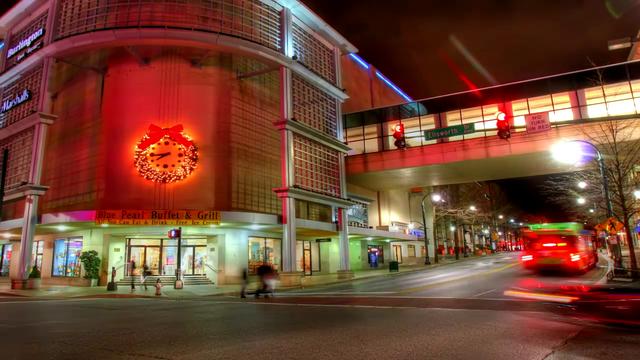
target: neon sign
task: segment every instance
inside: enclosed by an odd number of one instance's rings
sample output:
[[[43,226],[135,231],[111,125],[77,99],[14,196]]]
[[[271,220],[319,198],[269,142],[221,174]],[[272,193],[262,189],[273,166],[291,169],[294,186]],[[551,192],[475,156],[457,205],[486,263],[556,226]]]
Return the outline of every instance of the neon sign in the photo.
[[[12,48],[9,48],[7,54],[7,59],[11,58],[22,50],[30,47],[33,42],[37,40],[43,36],[45,31],[43,26],[32,33],[26,38],[21,40],[17,45]]]
[[[31,99],[31,93],[29,90],[25,89],[23,92],[7,100],[6,100],[2,103],[2,107],[0,109],[0,113],[4,113],[21,104]]]

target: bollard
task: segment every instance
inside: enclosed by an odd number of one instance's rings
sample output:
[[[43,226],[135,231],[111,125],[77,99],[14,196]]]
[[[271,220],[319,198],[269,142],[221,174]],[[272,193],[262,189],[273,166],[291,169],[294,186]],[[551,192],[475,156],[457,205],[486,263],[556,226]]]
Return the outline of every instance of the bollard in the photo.
[[[111,280],[108,284],[107,287],[107,291],[116,291],[117,289],[117,285],[115,281],[116,274],[116,270],[115,267],[112,267],[111,276]]]

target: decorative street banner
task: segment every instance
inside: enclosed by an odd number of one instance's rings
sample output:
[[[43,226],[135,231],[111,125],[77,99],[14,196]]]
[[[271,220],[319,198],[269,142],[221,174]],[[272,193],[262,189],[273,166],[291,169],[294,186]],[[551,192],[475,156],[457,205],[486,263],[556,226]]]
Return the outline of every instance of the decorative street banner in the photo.
[[[549,115],[546,111],[542,113],[537,113],[533,114],[525,115],[525,121],[528,134],[529,133],[542,132],[551,129],[551,125],[549,119]]]
[[[184,226],[199,225],[218,225],[221,219],[220,212],[207,210],[97,210],[95,218],[95,223],[99,225],[105,224],[116,225],[180,225]]]
[[[459,125],[448,127],[429,130],[424,130],[425,141],[462,135],[465,134],[469,134],[475,132],[475,127],[473,123],[467,124]]]

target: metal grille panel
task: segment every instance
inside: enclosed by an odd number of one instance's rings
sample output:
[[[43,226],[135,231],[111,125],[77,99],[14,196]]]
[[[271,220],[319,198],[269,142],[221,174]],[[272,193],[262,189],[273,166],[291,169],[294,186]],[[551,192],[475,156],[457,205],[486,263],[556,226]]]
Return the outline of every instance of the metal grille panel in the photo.
[[[4,69],[7,70],[16,65],[25,57],[27,51],[31,52],[35,51],[36,44],[44,43],[44,33],[46,33],[47,13],[45,12],[17,32],[11,34],[9,43],[4,45],[9,49],[12,49],[22,41],[24,41],[41,28],[45,30],[42,36],[30,44],[30,46],[26,46],[14,55],[6,60]],[[40,47],[44,47],[41,44]]]
[[[57,15],[56,40],[74,35],[107,29],[128,28],[172,28],[221,33],[237,37],[260,44],[278,51],[281,49],[281,30],[280,9],[257,0],[89,0],[60,0]]]
[[[340,186],[339,152],[307,138],[294,134],[294,155],[295,177],[295,185],[303,189],[336,197],[341,197]]]
[[[337,137],[337,100],[331,96],[314,86],[299,76],[294,74],[292,77],[292,86],[293,114],[295,119],[313,128],[333,137]]]
[[[332,48],[329,47],[311,33],[307,31],[298,23],[294,22],[292,28],[292,40],[294,54],[299,62],[312,71],[327,80],[333,84],[337,84],[336,63],[336,59]]]
[[[37,113],[40,94],[40,86],[41,88],[43,66],[41,65],[24,73],[24,75],[16,81],[10,84],[6,87],[0,90],[0,107],[7,102],[12,102],[17,96],[22,95],[26,89],[30,95],[29,99],[19,104],[13,105],[10,109],[0,113],[0,128],[4,128],[19,121],[36,112]]]
[[[10,150],[7,163],[7,171],[5,183],[5,190],[9,190],[18,187],[23,183],[28,182],[30,173],[32,154],[34,132],[34,128],[32,127],[15,135],[0,141],[0,164],[2,161],[2,152],[6,149]]]

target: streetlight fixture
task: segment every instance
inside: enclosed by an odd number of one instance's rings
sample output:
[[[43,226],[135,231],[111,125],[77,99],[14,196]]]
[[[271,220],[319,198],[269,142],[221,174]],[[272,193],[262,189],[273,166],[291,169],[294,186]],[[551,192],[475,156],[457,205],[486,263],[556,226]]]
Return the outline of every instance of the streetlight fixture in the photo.
[[[452,225],[450,226],[450,230],[451,232],[455,231],[456,227]]]
[[[476,211],[477,209],[474,205],[470,205],[469,210],[472,211]]]
[[[514,223],[516,221],[514,219],[510,219],[509,221],[510,223]]]
[[[577,185],[580,189],[585,189],[587,187],[587,183],[584,181],[579,181]]]
[[[443,200],[441,195],[437,193],[432,193],[431,196],[432,201],[437,203]]]
[[[601,153],[596,146],[589,142],[584,140],[572,140],[563,142],[557,143],[551,147],[550,151],[553,158],[557,161],[564,164],[576,166],[585,163],[586,158],[595,156],[598,162],[599,170],[603,185],[603,193],[605,198],[605,202],[607,206],[607,217],[611,217],[613,215],[611,199],[610,198],[608,186],[608,180],[605,171],[604,159]]]
[[[640,199],[640,190],[635,190],[633,193],[634,196],[637,200]]]
[[[589,209],[590,214],[591,213],[594,213],[596,211],[593,209]]]
[[[576,200],[579,205],[584,205],[586,203],[586,199],[582,197],[578,197],[580,198],[576,198],[578,199]]]
[[[498,215],[499,220],[500,219],[503,219],[505,217],[502,215]]]

